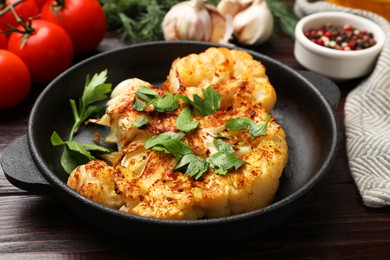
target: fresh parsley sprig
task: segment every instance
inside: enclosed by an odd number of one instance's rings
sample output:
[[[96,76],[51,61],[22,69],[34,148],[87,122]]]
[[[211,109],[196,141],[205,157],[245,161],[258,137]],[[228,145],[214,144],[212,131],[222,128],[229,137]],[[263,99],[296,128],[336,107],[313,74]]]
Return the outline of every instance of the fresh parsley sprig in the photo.
[[[193,100],[192,100],[188,98],[185,100],[189,103],[200,112],[202,116],[206,116],[212,114],[218,110],[220,106],[220,102],[223,95],[219,95],[215,89],[210,86],[205,89],[201,89],[204,97],[203,99],[198,95],[197,94],[193,95]]]
[[[65,147],[61,157],[61,165],[67,173],[71,173],[78,165],[84,164],[96,158],[90,152],[98,152],[107,153],[113,150],[94,144],[83,144],[73,140],[74,136],[77,132],[81,124],[95,113],[99,114],[105,110],[105,106],[98,106],[94,105],[96,102],[101,101],[107,98],[107,94],[111,91],[112,85],[105,83],[107,79],[107,70],[105,70],[100,73],[95,75],[91,78],[87,75],[86,81],[83,93],[77,105],[75,99],[70,99],[70,103],[75,122],[74,123],[70,132],[68,141],[64,141],[56,131],[53,132],[50,139],[53,146],[59,146],[64,145]]]
[[[93,75],[92,80],[88,74],[86,80],[86,81],[83,93],[81,99],[79,99],[79,106],[77,107],[75,99],[70,99],[70,102],[75,122],[71,130],[69,139],[72,140],[74,135],[78,130],[81,124],[93,114],[100,111],[104,111],[105,107],[92,105],[94,103],[103,100],[107,98],[107,94],[111,92],[112,88],[112,84],[106,84],[105,82],[107,79],[107,70],[103,70],[101,73]]]
[[[62,154],[61,159],[61,164],[64,169],[67,173],[71,173],[77,166],[87,163],[87,162],[95,159],[95,156],[91,155],[91,151],[97,152],[106,153],[112,152],[112,150],[98,145],[92,144],[85,144],[77,142],[73,140],[63,141],[55,130],[51,136],[51,142],[53,146],[65,145],[65,148]]]

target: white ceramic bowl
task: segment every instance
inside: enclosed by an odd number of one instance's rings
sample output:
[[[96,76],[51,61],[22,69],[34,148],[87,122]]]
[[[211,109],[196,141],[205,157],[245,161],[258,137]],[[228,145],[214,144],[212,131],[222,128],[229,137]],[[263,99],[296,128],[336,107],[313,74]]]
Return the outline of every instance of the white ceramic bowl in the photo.
[[[310,70],[321,74],[336,81],[347,80],[364,76],[371,72],[384,45],[385,39],[385,35],[382,29],[375,23],[367,19],[357,15],[341,12],[333,12],[320,12],[303,17],[297,24],[295,30],[295,37],[294,54],[296,59],[301,65]],[[303,33],[309,30],[322,27],[327,21],[336,26],[341,26],[349,24],[358,29],[367,31],[373,33],[376,44],[366,49],[360,50],[344,51],[333,49],[316,44],[307,38]]]

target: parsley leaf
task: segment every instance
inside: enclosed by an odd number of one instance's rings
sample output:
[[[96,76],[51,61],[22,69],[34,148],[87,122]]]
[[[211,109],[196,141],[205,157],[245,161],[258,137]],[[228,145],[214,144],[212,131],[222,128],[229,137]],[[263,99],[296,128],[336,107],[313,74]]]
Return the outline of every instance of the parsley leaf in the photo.
[[[231,145],[224,141],[220,139],[216,139],[215,141],[214,139],[214,145],[217,147],[218,151],[222,152],[226,154],[234,153],[235,150],[234,149]]]
[[[208,170],[209,164],[207,161],[193,154],[185,154],[174,168],[174,170],[184,173],[184,174],[195,178],[196,179],[198,179]]]
[[[164,96],[159,96],[157,92],[154,90],[144,86],[141,86],[136,92],[136,98],[134,98],[132,106],[134,109],[140,112],[145,110],[149,105],[153,105],[156,111],[161,112],[172,112],[177,109],[179,105],[177,96],[167,92]],[[141,101],[140,99],[144,100],[145,102]]]
[[[272,115],[268,115],[267,119],[263,122],[258,125],[253,121],[250,119],[246,117],[230,118],[226,124],[224,125],[231,131],[233,131],[248,130],[252,138],[256,136],[259,136],[267,134],[266,133],[268,123]]]
[[[206,159],[207,162],[211,163],[214,167],[215,172],[219,174],[226,174],[228,170],[229,170],[234,167],[236,171],[244,162],[245,161],[243,161],[232,154],[226,154],[222,152],[218,151],[220,152],[215,153]]]
[[[209,163],[193,154],[193,152],[185,142],[179,141],[186,135],[181,132],[177,133],[171,132],[166,132],[157,136],[153,136],[152,138],[147,140],[144,145],[145,148],[172,154],[177,162],[178,162],[174,168],[176,170],[193,177],[196,179],[200,178],[208,169]]]
[[[90,152],[100,152],[105,153],[112,152],[112,150],[93,144],[85,144],[79,143],[73,140],[74,135],[78,131],[81,124],[93,114],[103,114],[105,110],[105,106],[95,106],[94,103],[101,101],[107,98],[107,94],[112,91],[112,85],[107,83],[106,84],[107,76],[107,69],[97,74],[96,74],[91,78],[87,75],[85,84],[82,96],[79,101],[77,106],[75,99],[69,99],[73,115],[75,121],[70,132],[69,141],[64,141],[55,130],[51,136],[51,142],[53,146],[57,146],[64,145],[65,147],[61,157],[61,164],[66,172],[70,173],[79,165],[84,164],[96,158]]]
[[[84,144],[77,142],[73,140],[65,141],[59,136],[55,130],[51,136],[51,142],[53,146],[65,145],[64,151],[61,157],[61,164],[66,172],[70,173],[79,165],[86,163],[91,160],[94,160],[95,158],[91,153],[91,151],[97,152],[101,152],[105,153],[112,152],[110,149],[100,146],[93,144]]]
[[[136,110],[140,112],[145,110],[147,106],[149,106],[152,101],[159,97],[158,93],[153,89],[149,88],[145,86],[141,86],[135,93],[135,97],[136,96],[133,101],[132,107]],[[141,101],[140,99],[144,100],[146,102]]]
[[[107,79],[107,70],[105,70],[100,73],[93,75],[92,80],[88,74],[86,80],[86,81],[83,93],[81,98],[79,101],[79,106],[78,109],[75,100],[71,99],[70,102],[75,122],[71,130],[69,139],[72,140],[74,135],[78,130],[82,122],[83,122],[93,114],[104,109],[104,106],[90,106],[94,103],[103,100],[107,98],[107,94],[111,92],[112,85],[104,83]]]
[[[198,94],[193,95],[193,100],[189,99],[188,100],[189,103],[201,113],[201,115],[206,116],[211,114],[215,112],[219,109],[220,105],[221,97],[213,87],[209,86],[209,87],[205,89],[201,89],[203,94],[204,98],[203,100]]]
[[[169,93],[168,93],[161,97],[155,99],[151,102],[155,108],[157,112],[172,112],[178,108],[178,100],[173,94]]]
[[[181,132],[177,133],[171,132],[165,132],[165,133],[155,136],[147,140],[144,145],[145,148],[172,154],[178,162],[185,154],[190,154],[193,152],[188,145],[184,142],[179,140],[185,136],[185,134]]]
[[[193,122],[193,116],[189,107],[185,107],[182,111],[178,117],[176,121],[176,127],[181,131],[185,132],[189,132],[197,128],[199,122]]]
[[[132,127],[133,126],[137,128],[140,128],[147,124],[148,124],[149,120],[147,116],[142,116],[138,118],[136,122],[132,123]]]
[[[159,97],[158,93],[153,89],[149,88],[145,86],[141,86],[135,93],[138,97],[147,102],[149,102],[153,100],[154,99]]]
[[[214,143],[218,150],[218,152],[211,155],[211,156],[206,159],[206,161],[214,166],[214,169],[216,173],[221,174],[226,174],[229,169],[234,168],[236,171],[244,162],[244,161],[236,157],[233,153],[234,153],[234,149],[227,143],[222,140],[218,139],[217,138],[214,142]]]
[[[209,115],[217,111],[220,106],[220,101],[222,96],[218,94],[214,88],[210,86],[206,89],[202,89],[204,100],[197,94],[193,95],[193,100],[183,95],[179,94],[166,93],[164,96],[159,96],[156,91],[144,86],[135,92],[136,96],[134,99],[132,106],[134,109],[140,112],[145,110],[149,105],[153,105],[156,111],[161,112],[172,112],[179,107],[179,100],[189,103],[195,108],[204,116]]]

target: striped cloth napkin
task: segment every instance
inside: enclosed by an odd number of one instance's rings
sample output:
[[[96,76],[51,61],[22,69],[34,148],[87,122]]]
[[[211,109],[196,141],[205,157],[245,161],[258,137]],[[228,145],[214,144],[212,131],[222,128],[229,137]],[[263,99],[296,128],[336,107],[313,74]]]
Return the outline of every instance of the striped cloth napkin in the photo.
[[[384,48],[380,55],[374,70],[370,75],[348,94],[345,104],[345,117],[346,145],[350,171],[362,198],[364,205],[375,208],[390,206],[390,25],[386,19],[371,12],[343,7],[332,4],[325,1],[309,2],[306,0],[296,0],[294,6],[294,12],[299,18],[309,14],[322,11],[342,11],[362,16],[371,20],[380,26],[385,32],[386,36],[386,40]]]

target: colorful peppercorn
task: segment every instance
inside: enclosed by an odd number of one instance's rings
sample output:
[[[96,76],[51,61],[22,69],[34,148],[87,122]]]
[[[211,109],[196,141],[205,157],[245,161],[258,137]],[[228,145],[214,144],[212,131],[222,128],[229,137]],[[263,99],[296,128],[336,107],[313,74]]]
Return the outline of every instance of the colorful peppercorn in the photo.
[[[333,49],[346,51],[353,50],[360,50],[365,49],[371,47],[376,44],[373,34],[365,30],[360,30],[356,28],[349,24],[345,24],[344,26],[335,26],[330,23],[326,23],[320,28],[310,29],[304,33],[306,37],[316,44]]]

